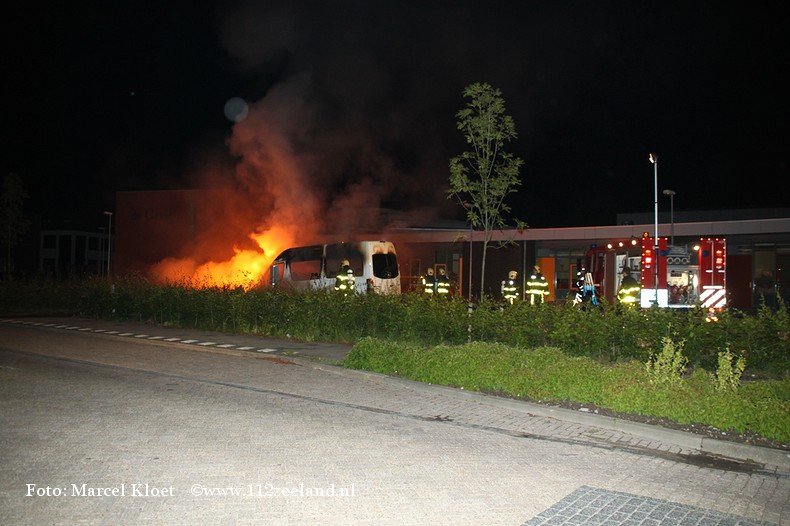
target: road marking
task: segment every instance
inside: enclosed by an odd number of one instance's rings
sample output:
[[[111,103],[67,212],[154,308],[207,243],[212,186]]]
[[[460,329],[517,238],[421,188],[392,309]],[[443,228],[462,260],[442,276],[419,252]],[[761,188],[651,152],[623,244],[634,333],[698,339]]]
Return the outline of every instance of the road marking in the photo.
[[[224,349],[235,349],[245,351],[253,351],[259,353],[271,353],[278,352],[279,349],[271,348],[257,348],[253,346],[237,346],[236,344],[212,342],[213,341],[202,341],[195,339],[183,339],[176,337],[166,338],[163,336],[153,336],[141,333],[137,334],[130,332],[121,332],[113,330],[101,329],[95,329],[88,327],[84,327],[64,325],[55,325],[54,323],[34,322],[22,320],[8,319],[4,319],[0,318],[0,321],[10,323],[50,327],[68,330],[76,330],[84,332],[88,332],[101,333],[109,335],[116,335],[122,337],[127,337],[131,336],[139,339],[160,340],[168,342],[177,342],[187,344],[196,344],[205,347],[215,346]]]

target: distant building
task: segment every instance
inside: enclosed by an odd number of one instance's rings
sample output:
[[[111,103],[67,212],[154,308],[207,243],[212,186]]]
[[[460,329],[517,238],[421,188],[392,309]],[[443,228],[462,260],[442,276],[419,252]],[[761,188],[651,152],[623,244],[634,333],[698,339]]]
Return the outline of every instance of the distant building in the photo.
[[[659,223],[677,223],[748,220],[763,219],[777,219],[790,217],[790,208],[766,208],[764,209],[728,209],[706,210],[676,210],[672,213],[668,210],[659,211]],[[617,213],[616,225],[647,224],[654,223],[654,212],[640,212],[638,213]]]
[[[102,275],[106,273],[108,242],[108,237],[106,233],[75,230],[42,230],[40,233],[39,272],[44,275],[61,279],[88,274]]]
[[[676,245],[692,243],[703,237],[724,237],[727,242],[727,287],[731,306],[748,309],[759,305],[761,290],[770,292],[764,297],[780,297],[790,302],[790,212],[783,217],[747,219],[748,215],[740,215],[738,220],[716,220],[676,223],[673,228]],[[533,264],[538,263],[549,283],[549,301],[563,301],[571,294],[577,263],[590,247],[618,239],[641,238],[645,231],[652,236],[654,225],[652,221],[608,226],[500,230],[493,232],[493,242],[507,242],[502,248],[489,249],[486,263],[485,294],[497,298],[500,280],[512,268],[524,277]],[[387,234],[387,238],[397,246],[403,280],[414,280],[426,263],[446,266],[449,274],[457,274],[457,290],[460,295],[479,297],[482,242],[483,232],[464,229],[403,228]],[[671,224],[659,222],[659,236],[669,237]],[[770,280],[770,286],[760,285]]]

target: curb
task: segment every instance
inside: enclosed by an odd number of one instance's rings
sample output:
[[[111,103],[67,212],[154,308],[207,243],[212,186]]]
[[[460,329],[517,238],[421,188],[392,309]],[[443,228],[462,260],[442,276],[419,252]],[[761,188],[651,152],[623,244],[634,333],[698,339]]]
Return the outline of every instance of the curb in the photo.
[[[304,359],[288,357],[323,370],[331,367],[331,372],[360,377],[370,377],[402,384],[416,391],[441,391],[447,395],[514,410],[529,415],[547,417],[573,423],[592,426],[597,428],[626,433],[637,437],[669,443],[685,449],[692,449],[707,454],[744,462],[750,462],[778,468],[781,472],[790,473],[790,451],[783,450],[716,439],[684,431],[665,428],[661,426],[641,423],[608,416],[582,412],[569,409],[542,405],[531,402],[506,398],[434,384],[428,384],[375,372],[351,369],[313,362]]]

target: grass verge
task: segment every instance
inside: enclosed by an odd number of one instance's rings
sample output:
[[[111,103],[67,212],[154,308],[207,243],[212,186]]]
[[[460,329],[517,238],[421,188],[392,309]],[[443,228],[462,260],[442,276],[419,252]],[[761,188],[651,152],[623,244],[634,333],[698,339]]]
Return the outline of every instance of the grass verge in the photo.
[[[589,403],[615,412],[658,417],[682,424],[699,424],[738,434],[755,434],[787,447],[790,442],[790,379],[745,382],[737,391],[717,391],[714,374],[698,369],[673,386],[651,383],[645,365],[637,361],[604,364],[587,357],[568,356],[556,348],[542,347],[528,350],[494,343],[475,342],[462,345],[442,345],[427,347],[365,337],[356,344],[345,360],[345,367],[368,370],[425,382],[540,401]]]

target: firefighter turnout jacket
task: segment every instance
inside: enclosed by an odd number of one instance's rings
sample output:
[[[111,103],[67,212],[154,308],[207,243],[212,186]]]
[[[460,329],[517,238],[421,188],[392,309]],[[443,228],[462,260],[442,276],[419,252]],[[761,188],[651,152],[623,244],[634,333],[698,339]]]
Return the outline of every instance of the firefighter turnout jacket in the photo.
[[[425,276],[422,276],[420,280],[421,290],[424,294],[432,295],[436,293],[437,289],[437,279],[430,268]]]
[[[437,295],[441,296],[445,296],[449,295],[450,289],[450,282],[448,277],[442,268],[440,269],[437,277],[436,284],[436,291]]]
[[[627,272],[623,279],[617,295],[619,302],[624,305],[635,305],[638,300],[638,296],[641,289],[639,283],[629,274]]]
[[[501,288],[501,292],[504,298],[508,303],[512,304],[519,298],[517,285],[515,279],[507,279],[502,281]]]
[[[338,272],[336,279],[334,290],[343,293],[344,295],[353,294],[355,289],[355,278],[353,270],[349,265],[343,265]]]
[[[527,282],[527,295],[529,296],[530,304],[543,303],[545,300],[545,296],[549,295],[548,287],[548,283],[543,275],[539,272],[533,272]]]

